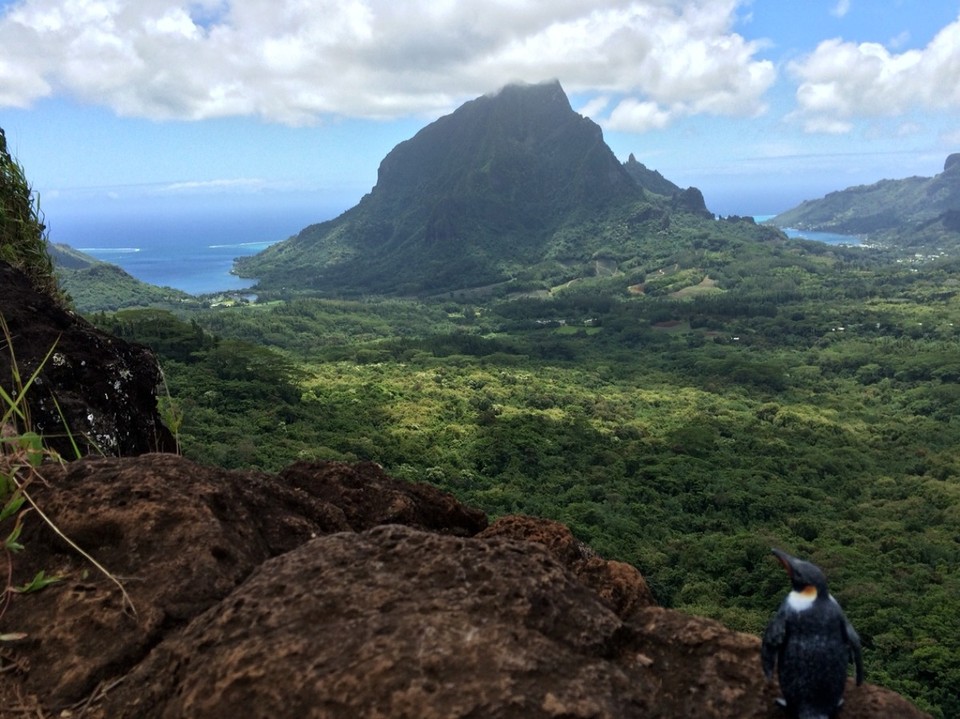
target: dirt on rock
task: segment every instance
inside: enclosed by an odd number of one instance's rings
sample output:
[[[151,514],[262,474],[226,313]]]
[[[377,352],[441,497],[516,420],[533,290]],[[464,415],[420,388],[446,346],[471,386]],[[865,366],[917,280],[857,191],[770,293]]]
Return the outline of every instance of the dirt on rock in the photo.
[[[30,550],[15,558],[15,582],[23,582],[41,568],[63,576],[63,581],[33,595],[17,596],[0,622],[0,632],[25,632],[25,640],[5,643],[0,654],[0,717],[144,718],[459,717],[784,717],[773,705],[777,689],[762,678],[758,638],[730,631],[716,622],[653,606],[643,578],[629,565],[604,560],[576,540],[563,525],[525,517],[504,518],[489,527],[485,516],[432,487],[390,478],[376,464],[299,463],[276,475],[204,467],[174,455],[149,454],[134,458],[87,459],[43,468],[46,485],[35,483],[35,497],[58,527],[111,571],[124,586],[134,608],[127,605],[119,589],[34,517],[28,517],[23,542]],[[850,687],[841,719],[926,716],[894,693],[875,687]]]

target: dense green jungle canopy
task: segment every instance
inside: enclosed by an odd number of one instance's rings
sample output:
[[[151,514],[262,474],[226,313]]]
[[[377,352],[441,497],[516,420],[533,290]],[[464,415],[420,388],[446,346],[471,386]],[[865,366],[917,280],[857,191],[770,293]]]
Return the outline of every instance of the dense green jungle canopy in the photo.
[[[577,281],[551,292],[488,297],[479,301],[335,300],[300,297],[177,315],[161,310],[129,310],[94,317],[107,330],[153,346],[162,357],[186,455],[221,466],[276,468],[297,458],[373,459],[395,475],[433,483],[494,515],[519,512],[559,519],[600,552],[638,565],[663,604],[720,619],[732,627],[759,633],[787,588],[784,576],[768,549],[781,546],[824,566],[833,590],[864,639],[869,680],[899,690],[938,717],[960,716],[960,287],[960,262],[909,266],[882,262],[876,254],[800,242],[763,250],[723,239],[738,223],[715,221],[716,232],[704,238],[694,230],[667,263]]]

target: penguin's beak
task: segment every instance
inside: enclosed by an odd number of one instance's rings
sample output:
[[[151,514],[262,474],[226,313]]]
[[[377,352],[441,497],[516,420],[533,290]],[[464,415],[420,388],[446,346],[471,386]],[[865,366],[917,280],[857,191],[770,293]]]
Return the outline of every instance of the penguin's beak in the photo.
[[[794,573],[793,562],[795,558],[780,549],[772,548],[772,552],[784,567],[791,580],[793,579]]]

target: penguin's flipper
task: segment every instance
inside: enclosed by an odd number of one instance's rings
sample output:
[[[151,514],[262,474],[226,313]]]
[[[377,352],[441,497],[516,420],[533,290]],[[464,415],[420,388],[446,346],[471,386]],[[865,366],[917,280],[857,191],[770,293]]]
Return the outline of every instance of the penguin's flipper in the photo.
[[[761,648],[761,656],[763,671],[768,681],[772,678],[774,669],[777,663],[778,657],[786,636],[786,613],[781,609],[768,624],[764,633]]]
[[[855,664],[855,677],[857,686],[861,685],[864,680],[864,669],[862,655],[861,642],[858,634],[850,622],[845,619],[845,632],[850,654],[850,660]]]

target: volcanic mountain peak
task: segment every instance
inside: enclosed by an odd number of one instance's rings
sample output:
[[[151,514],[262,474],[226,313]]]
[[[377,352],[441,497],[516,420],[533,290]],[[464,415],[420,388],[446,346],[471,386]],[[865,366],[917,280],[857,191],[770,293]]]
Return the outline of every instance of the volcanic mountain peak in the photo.
[[[569,196],[591,185],[596,195],[636,193],[634,184],[604,142],[600,126],[573,111],[559,81],[532,85],[509,85],[496,92],[468,102],[452,113],[423,128],[412,138],[399,144],[381,162],[374,194],[392,194],[405,197],[415,194],[426,200],[424,193],[447,195],[473,194],[485,192],[510,200],[556,200],[566,204],[580,198]]]
[[[588,262],[595,251],[635,241],[620,230],[628,217],[661,215],[657,230],[662,230],[669,212],[693,214],[710,219],[699,191],[683,191],[648,169],[643,178],[657,181],[656,190],[635,179],[630,170],[639,170],[643,165],[624,166],[605,143],[599,125],[574,111],[559,81],[531,85],[514,84],[468,102],[397,145],[380,163],[377,185],[356,206],[334,220],[312,226],[256,256],[237,261],[238,273],[259,279],[261,291],[282,287],[336,294],[432,294],[500,284],[512,279],[547,278],[569,274],[570,263]],[[639,202],[659,208],[633,208]]]

